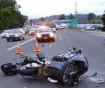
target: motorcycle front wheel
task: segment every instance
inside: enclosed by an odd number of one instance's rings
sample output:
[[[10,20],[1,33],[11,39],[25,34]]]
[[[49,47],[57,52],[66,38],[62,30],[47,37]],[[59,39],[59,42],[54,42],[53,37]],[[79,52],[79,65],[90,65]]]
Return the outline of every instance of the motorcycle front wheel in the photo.
[[[60,75],[59,73],[58,81],[60,84],[64,84],[68,86],[74,86],[74,84],[76,81],[77,80],[80,78],[76,75],[75,75],[78,71],[78,66],[73,64],[73,63],[68,62],[66,63],[65,63],[61,70]]]

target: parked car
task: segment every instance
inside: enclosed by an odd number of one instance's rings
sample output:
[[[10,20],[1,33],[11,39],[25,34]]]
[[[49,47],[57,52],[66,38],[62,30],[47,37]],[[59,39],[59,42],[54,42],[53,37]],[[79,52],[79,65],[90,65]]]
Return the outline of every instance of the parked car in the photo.
[[[84,29],[89,30],[95,30],[95,28],[91,26],[86,26],[88,27],[84,27]]]
[[[66,24],[59,24],[61,25],[56,25],[56,26],[58,30],[60,29],[64,29],[68,28],[68,25]]]
[[[66,28],[62,25],[57,25],[57,29],[60,30],[58,29],[63,29]]]
[[[6,37],[10,32],[12,30],[5,30],[5,31],[1,33],[1,38],[6,38]]]
[[[11,39],[13,41],[14,40],[24,40],[25,35],[25,31],[22,29],[20,28],[16,28],[18,29],[12,29],[9,34],[8,34],[6,38],[7,40],[8,43]]]
[[[52,28],[47,28],[49,27],[45,28],[39,28],[36,33],[36,38],[38,42],[47,40],[52,41],[54,42],[55,40],[55,35],[53,31],[52,32]]]
[[[91,26],[96,29],[94,30],[101,30],[101,26],[95,25]]]

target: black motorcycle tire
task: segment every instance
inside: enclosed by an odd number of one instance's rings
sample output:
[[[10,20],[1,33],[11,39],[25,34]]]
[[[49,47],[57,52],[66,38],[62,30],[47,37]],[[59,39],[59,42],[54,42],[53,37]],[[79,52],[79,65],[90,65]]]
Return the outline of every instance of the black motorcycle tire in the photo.
[[[19,74],[24,76],[33,75],[38,73],[38,68],[34,67],[26,67],[25,69],[21,69],[23,68],[23,66],[19,68],[18,71]]]
[[[58,79],[58,83],[67,85],[68,86],[74,86],[75,81],[80,78],[76,76],[74,77],[75,76],[70,76],[67,78],[65,77],[71,73],[69,72],[77,71],[78,70],[78,66],[76,65],[73,64],[75,63],[67,62],[66,62],[62,68],[59,75]]]

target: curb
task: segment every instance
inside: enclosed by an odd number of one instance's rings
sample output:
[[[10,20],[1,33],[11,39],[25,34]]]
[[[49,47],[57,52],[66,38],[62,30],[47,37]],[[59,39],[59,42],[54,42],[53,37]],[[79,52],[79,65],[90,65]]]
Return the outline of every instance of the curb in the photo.
[[[92,33],[101,34],[105,35],[105,32],[99,31],[94,30],[96,31],[86,30],[82,30],[84,29],[80,30],[83,31]]]

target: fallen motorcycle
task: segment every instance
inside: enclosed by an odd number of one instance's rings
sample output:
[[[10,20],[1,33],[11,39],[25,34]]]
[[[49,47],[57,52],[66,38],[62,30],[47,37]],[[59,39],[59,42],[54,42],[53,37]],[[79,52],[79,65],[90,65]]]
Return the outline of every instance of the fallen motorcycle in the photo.
[[[35,55],[22,55],[21,58],[25,59],[21,62],[21,66],[18,68],[18,72],[19,74],[25,76],[23,77],[27,77],[32,78],[30,77],[37,78],[50,78],[54,80],[57,80],[59,84],[74,85],[76,83],[80,82],[79,81],[80,76],[84,74],[84,73],[88,71],[88,62],[84,55],[82,54],[82,50],[76,50],[76,48],[71,49],[73,50],[70,49],[70,51],[68,53],[62,54],[57,55],[52,58],[50,63],[48,63],[45,59],[45,57],[43,53],[40,53],[40,52]]]

